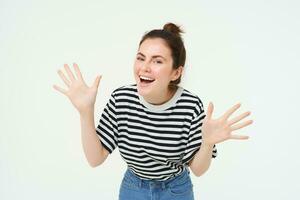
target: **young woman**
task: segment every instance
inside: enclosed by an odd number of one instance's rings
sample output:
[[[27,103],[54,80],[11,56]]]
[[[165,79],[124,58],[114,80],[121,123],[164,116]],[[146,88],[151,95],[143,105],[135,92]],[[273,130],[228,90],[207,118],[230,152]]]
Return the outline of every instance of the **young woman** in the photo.
[[[178,85],[181,79],[186,56],[185,48],[181,36],[182,30],[172,22],[164,25],[163,29],[153,30],[145,34],[140,41],[133,70],[136,83],[119,87],[113,91],[96,128],[94,122],[94,105],[101,76],[98,76],[91,87],[87,86],[77,65],[73,64],[75,76],[67,64],[64,65],[67,76],[60,70],[57,72],[68,88],[67,90],[54,85],[54,88],[68,97],[79,112],[81,121],[82,145],[87,159],[92,168],[102,164],[113,150],[118,147],[121,155],[128,166],[120,187],[119,200],[148,200],[152,199],[169,200],[194,200],[193,187],[190,177],[190,169],[196,177],[202,175],[209,168],[212,158],[217,156],[216,144],[229,139],[247,139],[249,136],[233,135],[232,132],[251,124],[253,120],[240,121],[250,115],[250,111],[233,118],[228,118],[240,107],[240,103],[235,105],[219,118],[212,120],[213,104],[209,103],[206,113],[199,97]]]

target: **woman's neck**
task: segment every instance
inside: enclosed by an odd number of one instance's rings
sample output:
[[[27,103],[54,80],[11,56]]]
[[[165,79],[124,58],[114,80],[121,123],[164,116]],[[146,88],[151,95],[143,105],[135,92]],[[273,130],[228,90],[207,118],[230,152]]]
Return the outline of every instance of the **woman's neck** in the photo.
[[[143,97],[147,102],[153,105],[161,105],[167,102],[173,97],[176,92],[178,88],[179,87],[174,87],[172,88],[168,88],[167,93],[166,91],[165,95],[161,95],[157,98],[153,98]]]

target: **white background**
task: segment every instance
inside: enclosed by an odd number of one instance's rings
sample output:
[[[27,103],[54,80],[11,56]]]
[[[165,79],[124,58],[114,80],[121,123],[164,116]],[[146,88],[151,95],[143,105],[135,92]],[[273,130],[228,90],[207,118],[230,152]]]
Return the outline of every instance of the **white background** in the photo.
[[[218,145],[218,157],[214,159],[207,173],[200,177],[191,176],[194,185],[195,199],[249,200],[256,199],[299,199],[299,171],[300,163],[298,154],[300,97],[299,90],[300,5],[299,1],[262,1],[258,0],[246,1],[231,0],[225,1],[108,1],[40,1],[30,0],[24,1],[0,0],[0,120],[1,125],[0,142],[0,200],[28,199],[33,200],[67,199],[80,200],[84,198],[93,199],[117,199],[119,187],[126,166],[117,149],[108,158],[104,164],[92,169],[86,161],[81,144],[79,116],[67,98],[53,89],[52,84],[64,85],[56,72],[65,63],[71,64],[77,61],[86,80],[90,85],[98,74],[103,74],[98,93],[95,114],[96,124],[112,90],[122,85],[134,83],[132,68],[138,44],[144,32],[161,27],[167,22],[175,22],[187,32],[183,35],[187,51],[187,61],[182,86],[198,95],[202,100],[206,108],[210,100],[215,104],[215,117],[219,116],[238,101],[243,105],[236,114],[251,110],[254,124],[235,133],[249,135],[250,139],[246,141],[227,141]]]

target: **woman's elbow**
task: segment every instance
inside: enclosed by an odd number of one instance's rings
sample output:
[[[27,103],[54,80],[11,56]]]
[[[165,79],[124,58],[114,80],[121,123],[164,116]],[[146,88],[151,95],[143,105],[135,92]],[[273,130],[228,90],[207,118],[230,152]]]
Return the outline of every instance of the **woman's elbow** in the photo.
[[[89,162],[89,166],[93,168],[94,168],[102,164],[103,163],[93,163]]]
[[[193,170],[191,167],[191,170],[196,177],[199,177],[203,175],[204,174],[206,174],[204,173],[208,170],[207,169],[203,170]]]
[[[193,172],[193,173],[196,177],[200,177],[203,173],[197,173]]]
[[[103,164],[106,159],[104,158],[101,159],[97,161],[92,162],[88,162],[90,166],[90,167],[94,168],[99,166]]]
[[[100,158],[99,158],[96,160],[92,161],[88,161],[89,165],[93,168],[97,167],[98,166],[99,166],[104,163],[104,162],[107,158],[109,154],[109,152],[105,150],[106,151],[102,151],[100,155],[101,155]]]

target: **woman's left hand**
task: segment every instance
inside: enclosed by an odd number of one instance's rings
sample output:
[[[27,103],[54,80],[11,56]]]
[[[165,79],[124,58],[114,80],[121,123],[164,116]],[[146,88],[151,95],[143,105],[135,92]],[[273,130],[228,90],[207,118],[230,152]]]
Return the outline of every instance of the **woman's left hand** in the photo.
[[[242,140],[247,139],[250,137],[243,135],[233,135],[232,132],[236,130],[240,129],[253,123],[253,120],[248,120],[244,122],[238,123],[240,121],[251,114],[250,113],[249,111],[242,114],[232,119],[228,118],[242,105],[239,103],[235,105],[219,118],[215,119],[212,119],[213,108],[213,104],[210,102],[208,107],[206,116],[204,119],[202,127],[202,143],[209,145],[213,145],[224,141],[230,139],[237,139]]]

